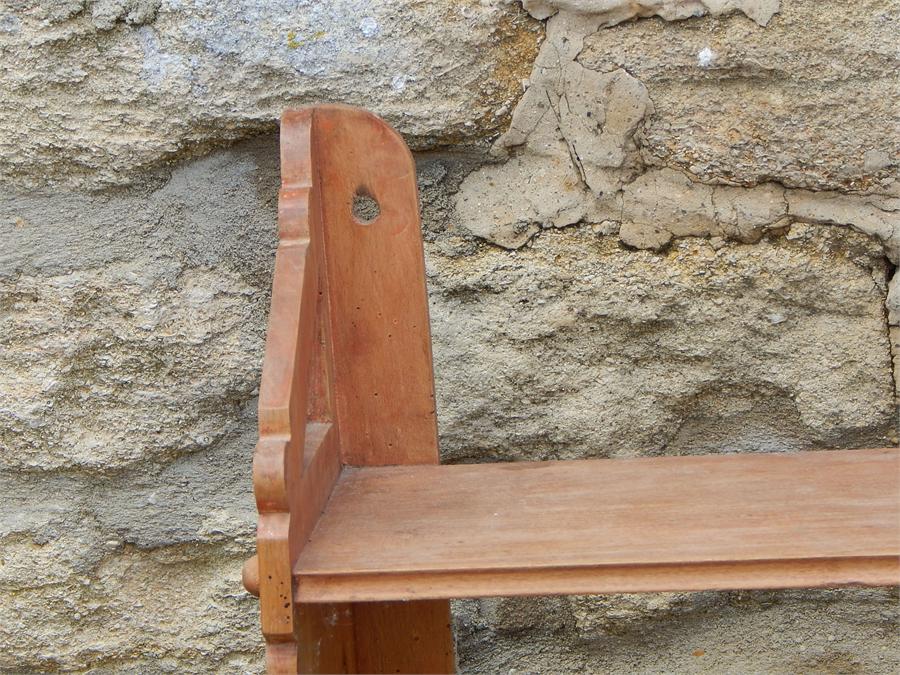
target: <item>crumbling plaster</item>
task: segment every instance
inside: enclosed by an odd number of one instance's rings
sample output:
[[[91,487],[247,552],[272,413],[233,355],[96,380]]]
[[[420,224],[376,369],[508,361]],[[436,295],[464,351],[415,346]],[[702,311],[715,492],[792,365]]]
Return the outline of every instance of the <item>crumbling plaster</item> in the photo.
[[[900,317],[900,278],[887,285],[897,254],[895,0],[748,2],[527,2],[529,18],[517,3],[297,2],[174,0],[8,0],[0,10],[0,179],[0,490],[0,669],[15,672],[263,672],[257,601],[240,588],[240,564],[253,552],[255,514],[249,471],[273,262],[278,174],[275,120],[281,108],[327,98],[365,105],[386,116],[420,152],[417,156],[433,336],[442,460],[451,462],[897,445],[900,325],[886,326],[885,305]],[[462,672],[839,672],[896,673],[900,663],[895,589],[848,589],[758,593],[703,593],[469,600],[454,603]],[[217,150],[258,131],[272,132]],[[545,22],[548,38],[534,60]]]
[[[885,153],[881,146],[864,152],[862,171],[872,176],[865,191],[813,190],[789,186],[797,167],[786,166],[783,176],[745,176],[745,186],[731,174],[711,171],[697,175],[674,162],[662,162],[643,147],[648,123],[656,109],[647,86],[616,58],[615,47],[592,59],[583,58],[586,39],[632,17],[656,15],[668,21],[710,14],[742,12],[760,25],[749,33],[759,34],[779,9],[778,2],[614,2],[579,0],[524,3],[534,16],[548,19],[546,40],[541,46],[525,93],[514,110],[510,127],[493,145],[499,164],[482,168],[469,176],[456,197],[462,227],[487,241],[512,250],[525,245],[543,229],[590,222],[606,233],[618,233],[623,245],[660,250],[677,237],[704,236],[752,242],[795,221],[847,226],[879,239],[891,263],[900,265],[900,184],[893,173],[885,173],[892,160],[872,159]],[[900,321],[900,281],[894,276],[886,304],[892,324]],[[900,124],[886,130],[883,147],[894,148],[900,141]],[[798,22],[804,18],[803,7],[788,19]],[[711,69],[733,70],[735,64],[725,63]],[[702,58],[695,70],[711,70]],[[694,105],[703,104],[694,91]],[[794,70],[809,67],[803,60]],[[827,185],[827,172],[818,178]]]

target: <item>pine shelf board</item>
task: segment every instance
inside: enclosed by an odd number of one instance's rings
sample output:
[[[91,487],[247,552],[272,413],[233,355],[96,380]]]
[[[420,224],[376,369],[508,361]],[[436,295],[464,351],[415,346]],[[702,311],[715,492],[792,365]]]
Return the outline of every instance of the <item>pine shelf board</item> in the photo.
[[[411,465],[344,469],[294,568],[295,599],[302,603],[498,596],[688,590],[888,585],[900,583],[900,449],[868,449],[771,454],[745,454],[458,465]]]

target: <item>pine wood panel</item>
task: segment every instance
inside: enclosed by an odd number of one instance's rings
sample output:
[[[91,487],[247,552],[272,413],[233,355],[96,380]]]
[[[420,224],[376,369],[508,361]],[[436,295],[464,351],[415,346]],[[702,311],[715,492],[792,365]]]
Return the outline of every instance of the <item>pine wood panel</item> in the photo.
[[[415,466],[345,469],[295,568],[297,596],[305,601],[464,597],[547,594],[900,583],[900,449],[871,449],[780,454],[753,454],[443,466]]]
[[[456,668],[449,602],[445,600],[419,600],[412,602],[358,602],[353,604],[353,614],[356,627],[356,673],[456,673]]]
[[[307,410],[316,340],[319,287],[323,275],[316,247],[320,244],[309,236],[308,199],[311,185],[309,171],[292,170],[290,166],[283,172],[279,203],[279,236],[259,403],[259,439],[254,453],[253,472],[254,493],[259,514],[256,563],[245,567],[245,584],[259,593],[261,626],[267,645],[267,667],[272,674],[297,672],[297,636],[299,625],[293,597],[291,571],[300,549],[314,522],[307,522],[307,529],[303,529],[299,513],[303,510],[305,497],[301,492],[307,424]],[[297,119],[291,139],[294,169],[311,164],[309,136],[310,115]],[[248,578],[255,570],[257,579]]]
[[[438,452],[429,320],[414,161],[401,137],[381,120],[366,111],[339,106],[326,106],[315,109],[315,135],[324,227],[324,242],[333,339],[336,412],[341,431],[344,463],[355,465],[374,465],[438,463]],[[353,217],[352,204],[356,193],[370,195],[380,206],[380,215],[370,224],[362,224]]]
[[[436,464],[438,452],[429,320],[414,161],[401,137],[381,120],[367,111],[341,106],[321,106],[314,109],[315,193],[320,201],[333,375],[331,386],[343,462],[357,465]],[[447,673],[456,671],[448,601],[439,601],[353,604],[348,609],[354,637],[354,672]],[[355,194],[368,195],[378,203],[380,214],[366,225],[354,218],[352,207]]]

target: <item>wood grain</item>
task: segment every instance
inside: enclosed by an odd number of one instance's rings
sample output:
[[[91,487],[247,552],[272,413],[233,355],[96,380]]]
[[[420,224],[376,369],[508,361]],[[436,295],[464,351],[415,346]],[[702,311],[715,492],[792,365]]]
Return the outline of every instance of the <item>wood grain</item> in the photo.
[[[317,173],[321,182],[326,264],[331,313],[337,417],[341,430],[344,463],[357,466],[438,463],[438,451],[429,320],[414,161],[399,134],[369,112],[337,106],[316,108]],[[351,210],[355,193],[369,194],[380,206],[380,216],[365,226],[355,219]]]
[[[413,602],[365,602],[353,604],[356,634],[357,673],[452,673],[456,671],[454,650],[452,640],[435,640],[434,633],[439,626],[443,635],[452,635],[449,603],[445,599]]]
[[[282,121],[282,185],[279,195],[279,237],[259,406],[259,441],[254,457],[254,490],[260,517],[257,533],[257,555],[242,571],[246,589],[260,596],[261,622],[267,645],[267,667],[270,673],[332,672],[452,672],[455,667],[447,601],[366,604],[336,603],[303,604],[294,600],[292,569],[325,504],[345,461],[360,465],[438,462],[428,316],[414,168],[410,154],[396,132],[368,112],[340,106],[323,106],[284,114]],[[359,192],[376,198],[382,212],[372,223],[363,224],[352,217],[353,197]]]
[[[355,668],[352,658],[352,631],[342,630],[340,622],[331,623],[320,619],[339,613],[343,606],[317,605],[302,609],[293,599],[291,570],[341,470],[339,430],[332,420],[334,407],[330,387],[332,354],[329,336],[328,305],[320,210],[314,183],[313,112],[302,111],[285,115],[282,137],[282,185],[279,195],[279,237],[259,404],[259,438],[253,462],[254,491],[260,516],[257,531],[257,557],[243,569],[245,588],[259,596],[261,624],[266,643],[267,670],[272,673],[327,672],[340,663]]]
[[[310,185],[309,175],[284,175],[280,195],[279,236],[259,403],[259,438],[253,458],[253,485],[259,517],[257,532],[257,580],[247,579],[248,585],[259,593],[261,626],[266,640],[268,669],[274,673],[296,672],[296,636],[299,627],[293,597],[291,571],[307,532],[301,532],[298,514],[303,500],[299,490],[303,469],[311,359],[315,341],[319,281],[322,277],[310,236],[307,206]],[[309,164],[311,147],[307,140],[310,121],[308,116],[298,120],[296,161]]]
[[[335,417],[340,433],[342,462],[358,466],[438,463],[438,452],[429,320],[414,161],[401,137],[380,119],[363,110],[341,106],[319,106],[314,113],[315,170],[316,192],[320,200],[331,339]],[[455,661],[448,601],[352,605],[357,667],[360,672],[455,672]],[[375,198],[381,211],[376,220],[364,225],[353,217],[352,204],[357,192]]]
[[[855,584],[900,583],[900,449],[875,449],[784,454],[753,454],[421,467],[346,469],[295,568],[297,596],[305,601],[432,598],[733,588],[766,588]]]

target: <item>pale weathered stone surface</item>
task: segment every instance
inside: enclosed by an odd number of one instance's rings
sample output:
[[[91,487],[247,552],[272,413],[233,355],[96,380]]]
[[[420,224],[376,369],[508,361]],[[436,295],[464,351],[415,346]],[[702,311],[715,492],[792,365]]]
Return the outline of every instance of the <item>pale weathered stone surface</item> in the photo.
[[[446,462],[897,445],[900,332],[900,280],[889,261],[900,262],[895,120],[889,115],[896,85],[889,3],[713,2],[551,0],[527,3],[535,15],[554,12],[537,59],[538,24],[512,3],[214,3],[167,0],[8,2],[1,11],[0,144],[0,495],[0,670],[12,672],[259,672],[263,669],[256,602],[239,588],[240,563],[252,552],[255,516],[249,469],[275,238],[276,140],[271,134],[188,162],[183,156],[270,127],[282,106],[328,97],[360,103],[386,114],[420,148],[488,138],[505,128],[490,157],[479,144],[419,156],[442,449]],[[469,601],[455,604],[464,672],[842,672],[895,673],[900,667],[896,593],[877,589],[841,592],[717,593]]]
[[[499,602],[467,601],[456,604],[462,657],[461,670],[467,673],[614,673],[648,675],[662,673],[716,674],[723,673],[894,673],[900,663],[896,648],[895,626],[900,619],[896,591],[885,589],[869,590],[678,594],[547,599],[537,602],[512,599]]]
[[[269,139],[201,160],[166,175],[150,176],[145,188],[92,195],[75,192],[5,192],[0,201],[0,458],[0,667],[5,672],[79,671],[112,672],[259,672],[262,666],[256,602],[240,586],[240,565],[253,549],[256,519],[249,470],[255,435],[255,408],[275,241],[276,139]]]
[[[185,152],[272,128],[285,107],[327,101],[362,104],[384,115],[418,147],[482,138],[500,128],[521,92],[521,79],[528,76],[541,27],[515,3],[466,0],[450,3],[277,0],[245,0],[224,3],[205,0],[62,0],[42,3],[6,2],[0,10],[0,175],[24,183],[116,184],[135,180],[136,170]]]
[[[6,319],[0,326],[0,440],[17,451],[0,456],[4,469],[119,469],[139,460],[169,458],[209,447],[233,431],[234,412],[252,395],[258,384],[265,307],[261,300],[267,292],[269,263],[258,261],[253,267],[240,260],[247,244],[271,245],[274,240],[269,214],[260,208],[273,198],[260,192],[254,158],[245,154],[236,159],[227,155],[200,161],[188,173],[177,169],[165,185],[142,196],[113,194],[96,199],[75,193],[27,193],[0,197],[0,219],[5,244],[0,254],[0,273],[5,279],[0,296]]]
[[[4,647],[0,660],[4,672],[71,671],[155,673],[212,672],[262,672],[255,601],[242,590],[239,571],[249,545],[195,545],[142,552],[109,540],[96,542],[79,535],[40,545],[27,538],[5,543],[2,549],[10,564],[41,569],[50,561],[64,568],[56,578],[21,589],[4,583],[4,602],[0,604],[0,638]],[[93,556],[82,555],[86,545],[96,545]],[[67,565],[84,565],[81,574]]]
[[[663,254],[623,250],[612,237],[596,236],[587,227],[542,233],[530,248],[503,254],[486,250],[471,256],[433,261],[430,282],[435,301],[432,308],[443,452],[447,460],[536,459],[729,451],[783,451],[814,447],[891,444],[897,431],[888,339],[883,316],[887,266],[877,243],[863,235],[826,226],[794,224],[782,235],[752,245],[683,240]]]
[[[577,60],[586,67],[602,72],[623,68],[645,85],[656,110],[645,126],[642,145],[648,163],[676,168],[702,180],[747,185],[774,180],[788,187],[835,190],[878,191],[896,173],[900,144],[896,102],[900,96],[900,80],[894,76],[900,66],[897,48],[897,1],[874,0],[858,3],[811,0],[790,0],[764,28],[739,15],[693,19],[669,25],[659,20],[638,21],[595,32],[587,38]]]
[[[893,362],[895,385],[895,392],[900,392],[900,326],[891,325],[890,329],[891,351]],[[900,417],[900,401],[897,401],[898,413]]]
[[[880,239],[890,260],[900,264],[900,203],[894,163],[882,160],[900,147],[900,130],[892,104],[898,86],[893,67],[879,67],[897,56],[889,47],[896,41],[885,15],[866,16],[864,44],[851,46],[846,40],[823,55],[817,37],[801,48],[782,49],[787,33],[797,35],[797,25],[820,25],[822,32],[843,32],[846,8],[820,7],[819,3],[793,3],[766,27],[748,27],[746,20],[733,16],[667,24],[656,19],[612,27],[605,12],[636,11],[642,3],[562,2],[548,23],[547,37],[537,57],[528,90],[518,103],[508,131],[494,145],[499,162],[474,172],[461,187],[456,203],[463,230],[506,248],[520,248],[543,228],[587,222],[618,230],[625,245],[659,250],[680,236],[714,236],[751,242],[786,225],[790,217],[851,227]],[[731,46],[734,64],[695,63],[686,54],[698,37]],[[854,98],[860,89],[865,97],[864,115],[849,118],[833,101],[837,97]],[[848,74],[844,64],[861,48],[866,66]],[[692,157],[687,164],[660,148],[673,148]],[[897,320],[895,292],[887,304],[893,322]],[[749,145],[742,140],[752,127],[755,140]],[[533,180],[524,197],[515,188]],[[770,58],[779,65],[768,70],[760,65]],[[785,123],[784,116],[795,116],[798,122]],[[657,10],[666,3],[646,3]],[[847,194],[849,187],[866,193]],[[801,121],[807,134],[796,131]]]

